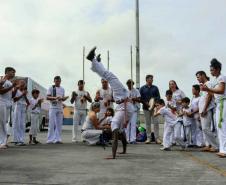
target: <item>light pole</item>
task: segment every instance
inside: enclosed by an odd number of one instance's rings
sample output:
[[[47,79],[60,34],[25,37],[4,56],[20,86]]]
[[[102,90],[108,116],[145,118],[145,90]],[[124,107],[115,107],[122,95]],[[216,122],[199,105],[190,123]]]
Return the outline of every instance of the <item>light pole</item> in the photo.
[[[139,30],[139,0],[136,0],[136,88],[140,88],[140,45]]]

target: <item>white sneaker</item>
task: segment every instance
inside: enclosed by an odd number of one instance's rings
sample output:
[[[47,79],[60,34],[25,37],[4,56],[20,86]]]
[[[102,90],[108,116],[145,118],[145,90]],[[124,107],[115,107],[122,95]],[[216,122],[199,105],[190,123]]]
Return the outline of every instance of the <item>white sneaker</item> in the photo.
[[[72,139],[72,143],[78,143],[79,141],[75,139]]]
[[[145,144],[150,144],[151,142],[150,138],[148,138],[145,142]]]

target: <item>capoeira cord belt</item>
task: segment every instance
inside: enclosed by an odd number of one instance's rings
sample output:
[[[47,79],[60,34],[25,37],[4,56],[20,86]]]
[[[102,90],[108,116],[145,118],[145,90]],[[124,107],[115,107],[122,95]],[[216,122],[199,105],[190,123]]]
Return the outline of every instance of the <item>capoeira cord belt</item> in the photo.
[[[224,102],[226,99],[226,95],[225,97],[221,97],[220,102],[220,116],[218,126],[220,128],[222,128],[222,123],[224,118],[223,117],[224,106]]]

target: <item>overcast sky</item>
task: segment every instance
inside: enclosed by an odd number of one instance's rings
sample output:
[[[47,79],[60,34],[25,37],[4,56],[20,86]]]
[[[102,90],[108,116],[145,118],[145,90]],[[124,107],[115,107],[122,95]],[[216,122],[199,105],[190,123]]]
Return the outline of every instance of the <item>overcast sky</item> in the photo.
[[[82,78],[82,49],[84,45],[87,51],[95,45],[98,46],[98,52],[102,52],[103,63],[106,64],[107,54],[107,50],[110,50],[110,68],[120,79],[124,84],[130,76],[130,45],[135,49],[135,0],[8,0],[0,2],[0,74],[2,74],[5,66],[11,66],[15,67],[19,76],[28,76],[35,80],[47,88],[52,84],[53,78],[56,74],[62,76],[62,85],[66,90],[66,94],[71,94],[71,92],[76,86],[78,80]],[[209,61],[214,57],[218,58],[223,64],[223,73],[226,74],[226,13],[225,9],[226,5],[226,0],[140,0],[140,18],[141,82],[142,86],[145,82],[145,74],[154,74],[154,82],[159,88],[163,96],[168,86],[168,81],[172,79],[176,80],[180,88],[190,96],[191,85],[196,83],[195,72],[199,70],[205,70],[209,75]],[[93,94],[100,86],[100,80],[98,76],[90,71],[90,63],[86,60],[85,73],[86,89]],[[133,50],[134,55],[133,58],[135,62],[135,50]],[[135,64],[134,66],[134,79],[135,77]]]

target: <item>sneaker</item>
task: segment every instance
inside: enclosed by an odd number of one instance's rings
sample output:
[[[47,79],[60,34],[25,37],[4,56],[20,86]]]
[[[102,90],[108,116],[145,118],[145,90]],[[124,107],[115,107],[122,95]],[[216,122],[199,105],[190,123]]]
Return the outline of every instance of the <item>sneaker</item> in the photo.
[[[0,145],[0,149],[7,149],[6,145]]]
[[[72,143],[78,143],[79,141],[75,139],[74,140],[73,138]]]
[[[145,142],[145,144],[150,144],[151,142],[150,138],[149,140],[148,138]]]
[[[161,148],[160,149],[160,150],[165,151],[171,151],[171,148],[167,148],[163,147]]]
[[[160,139],[156,139],[156,144],[161,144],[162,143]]]
[[[212,147],[209,149],[209,153],[210,152],[214,153],[220,151],[217,149]]]
[[[56,141],[55,144],[62,144],[64,143],[60,141]]]
[[[136,141],[132,141],[132,142],[129,143],[131,144],[136,144]]]
[[[210,151],[210,147],[208,146],[206,146],[202,148],[201,151],[204,152],[209,152]]]

